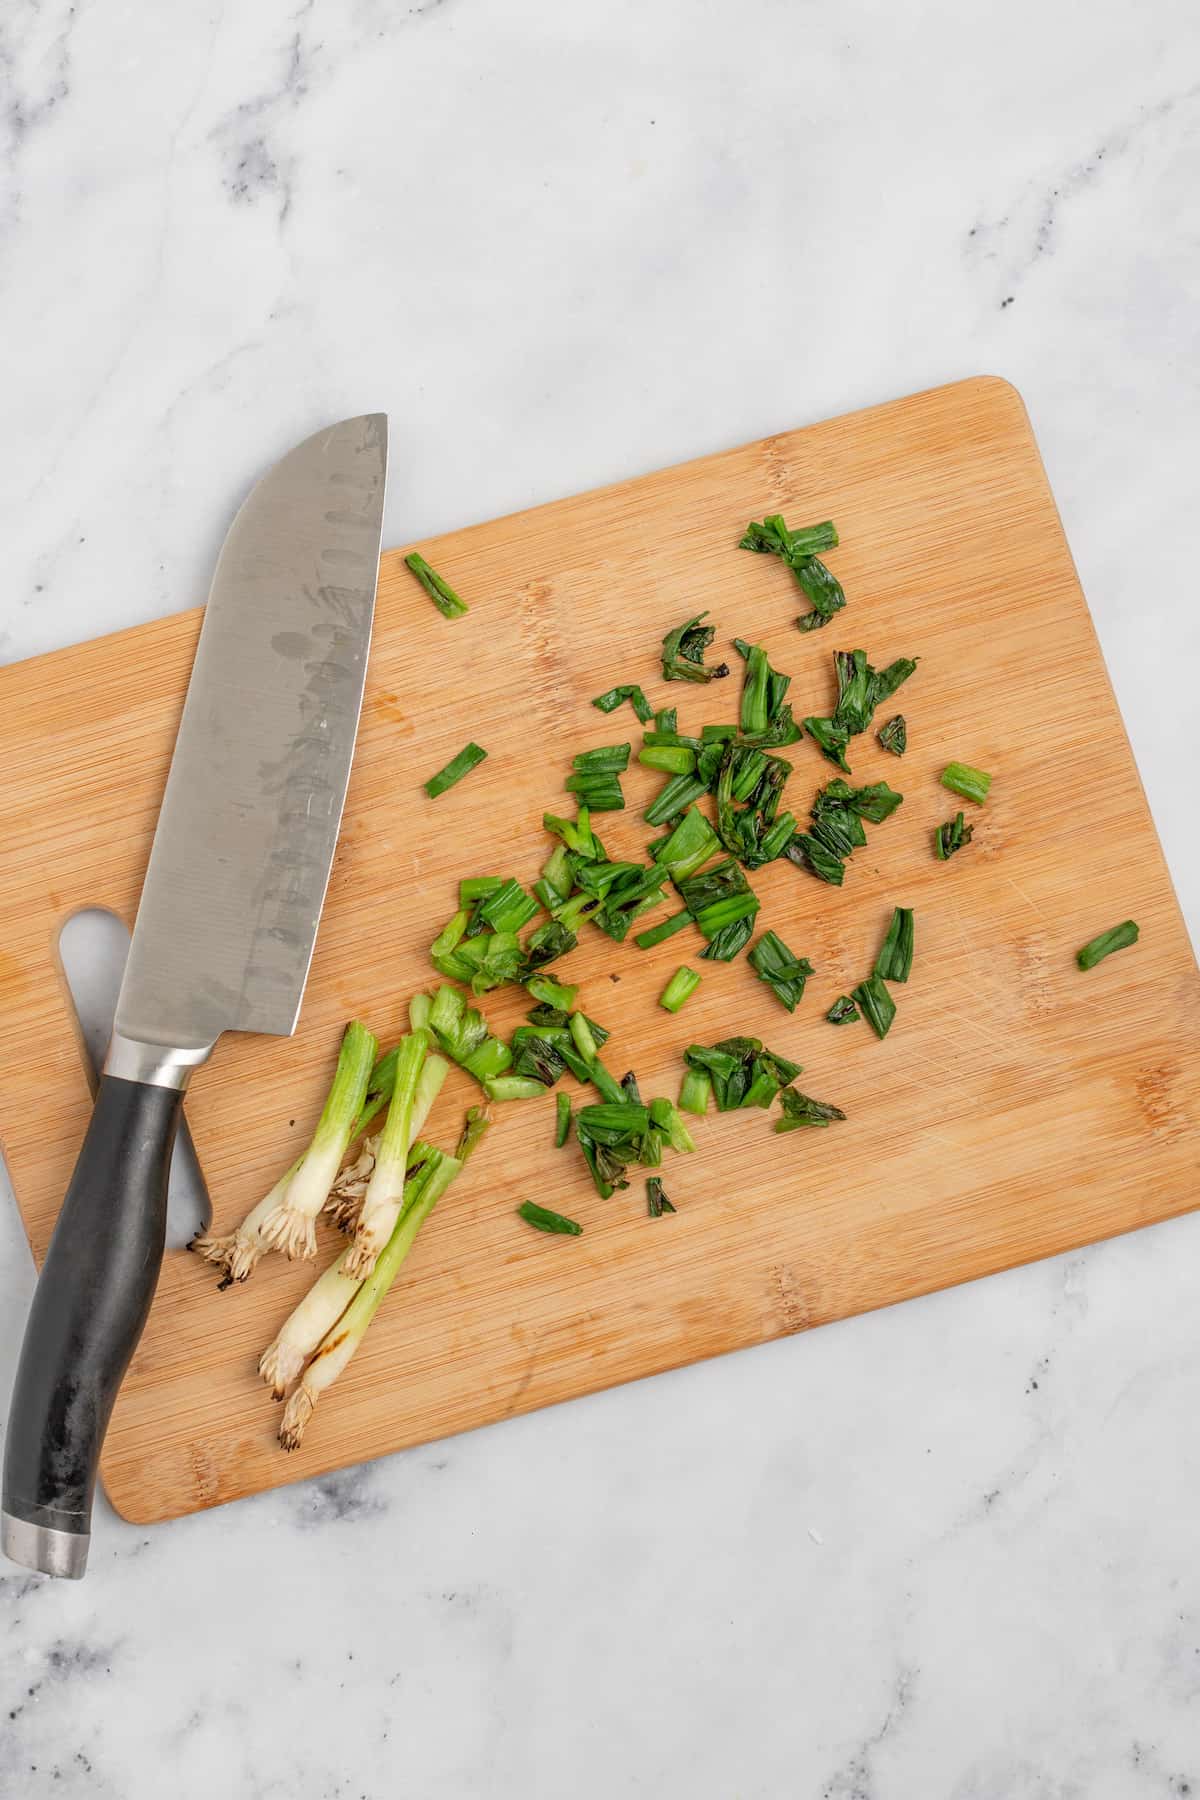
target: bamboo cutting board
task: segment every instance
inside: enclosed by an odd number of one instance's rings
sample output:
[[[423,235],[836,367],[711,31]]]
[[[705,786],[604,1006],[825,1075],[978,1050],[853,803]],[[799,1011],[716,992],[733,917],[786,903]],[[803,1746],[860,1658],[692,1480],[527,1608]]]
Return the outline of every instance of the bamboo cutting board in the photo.
[[[646,954],[588,931],[564,971],[613,1037],[604,1057],[616,1074],[635,1064],[645,1092],[677,1093],[684,1045],[749,1031],[806,1065],[801,1086],[850,1115],[830,1131],[776,1135],[760,1112],[699,1121],[699,1153],[662,1171],[678,1215],[649,1221],[641,1179],[606,1203],[595,1197],[578,1153],[552,1149],[553,1098],[501,1108],[489,1141],[430,1222],[352,1367],[314,1414],[302,1451],[287,1459],[274,1443],[278,1410],[255,1374],[255,1359],[315,1272],[271,1257],[246,1286],[218,1294],[213,1273],[184,1252],[168,1253],[150,1323],[120,1396],[102,1463],[108,1495],[128,1519],[154,1521],[1008,1267],[1189,1209],[1197,1201],[1200,981],[1024,408],[1007,383],[978,378],[451,535],[422,547],[473,607],[464,621],[443,622],[393,553],[385,557],[359,750],[301,1027],[293,1040],[226,1038],[186,1104],[218,1229],[230,1229],[306,1141],[348,1016],[394,1040],[415,989],[432,984],[426,949],[466,873],[535,875],[548,850],[539,815],[566,807],[561,783],[573,750],[638,735],[628,707],[605,719],[588,701],[615,681],[640,681],[656,705],[678,704],[683,729],[736,715],[740,673],[705,690],[657,679],[658,640],[685,617],[710,607],[720,650],[734,634],[766,643],[772,664],[792,674],[796,716],[832,709],[832,649],[862,645],[876,665],[910,653],[921,665],[896,702],[909,719],[911,750],[897,763],[868,736],[853,740],[855,781],[889,778],[906,801],[853,858],[840,892],[781,862],[752,876],[768,924],[817,969],[793,1018],[747,968],[696,962],[700,940],[685,932]],[[0,1138],[35,1253],[43,1254],[90,1106],[84,1059],[56,957],[57,932],[72,911],[98,904],[132,922],[199,625],[196,611],[0,670]],[[829,630],[797,634],[798,591],[779,562],[734,548],[747,520],[775,509],[797,524],[833,516],[843,543],[830,557],[850,604]],[[824,1023],[827,1005],[869,971],[894,902],[915,907],[917,954],[890,1038]],[[931,830],[956,809],[936,774],[953,757],[994,772],[973,844],[946,865],[932,859]],[[600,822],[610,854],[640,855],[653,834],[639,816],[663,778],[635,768],[625,780],[629,811]],[[1073,950],[1127,915],[1141,922],[1140,945],[1081,975]],[[419,785],[471,737],[491,752],[483,768],[434,803]],[[801,817],[831,770],[809,743],[795,746],[787,803]],[[513,1217],[528,1196],[582,1220],[581,1239],[543,1238]],[[654,1004],[669,974],[685,959],[703,971],[703,986],[677,1019]],[[449,1147],[474,1086],[455,1070],[429,1130]],[[513,993],[482,1002],[495,1028],[510,1030],[522,1008]]]

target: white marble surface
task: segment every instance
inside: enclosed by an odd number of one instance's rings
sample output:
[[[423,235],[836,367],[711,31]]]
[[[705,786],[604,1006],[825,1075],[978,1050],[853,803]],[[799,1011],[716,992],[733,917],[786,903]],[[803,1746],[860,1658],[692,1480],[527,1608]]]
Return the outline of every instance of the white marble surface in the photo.
[[[197,601],[233,501],[271,456],[332,415],[386,407],[396,448],[387,538],[406,539],[976,371],[1009,375],[1029,402],[1184,906],[1200,922],[1193,764],[1200,657],[1195,480],[1200,461],[1200,18],[1190,0],[791,2],[319,0],[143,5],[10,0],[0,11],[0,656],[12,659]],[[330,1800],[644,1794],[692,1800],[1169,1800],[1200,1791],[1199,1218],[1091,1251],[147,1533],[101,1513],[91,1575],[80,1587],[0,1573],[0,1793],[18,1798]],[[32,1271],[12,1207],[0,1204],[0,1408],[5,1407]]]

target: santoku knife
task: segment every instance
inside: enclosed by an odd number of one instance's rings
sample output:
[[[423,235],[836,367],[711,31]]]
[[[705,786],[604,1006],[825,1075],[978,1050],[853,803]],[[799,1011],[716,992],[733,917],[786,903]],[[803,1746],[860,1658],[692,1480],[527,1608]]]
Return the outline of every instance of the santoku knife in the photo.
[[[147,1317],[163,1256],[168,1168],[184,1087],[225,1030],[291,1035],[297,1021],[340,824],[361,704],[377,582],[386,468],[386,418],[377,413],[343,421],[299,444],[258,483],[235,518],[220,554],[201,631],[93,1114],[49,1247],[27,1324],[8,1423],[3,1482],[2,1548],[15,1561],[48,1574],[80,1577],[86,1566],[95,1475],[112,1404]]]

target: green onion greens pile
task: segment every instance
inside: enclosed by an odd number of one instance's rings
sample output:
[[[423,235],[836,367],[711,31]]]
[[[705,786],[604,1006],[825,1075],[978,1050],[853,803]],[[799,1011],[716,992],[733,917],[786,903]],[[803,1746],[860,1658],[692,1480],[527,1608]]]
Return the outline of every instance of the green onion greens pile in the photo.
[[[284,1408],[278,1437],[288,1451],[298,1447],[317,1402],[348,1365],[425,1222],[485,1137],[494,1108],[554,1095],[552,1143],[579,1156],[597,1194],[607,1201],[645,1171],[646,1216],[657,1221],[676,1213],[662,1171],[668,1160],[697,1150],[690,1123],[710,1111],[772,1114],[776,1133],[827,1128],[847,1115],[796,1086],[802,1065],[752,1035],[680,1044],[682,1082],[676,1099],[643,1094],[634,1070],[616,1075],[603,1056],[610,1032],[583,1008],[560,967],[586,933],[600,933],[635,955],[678,936],[698,962],[720,966],[741,957],[789,1016],[801,1005],[815,966],[761,920],[756,873],[775,862],[825,884],[842,887],[850,865],[904,802],[887,781],[854,784],[855,741],[873,729],[881,749],[901,759],[908,750],[908,721],[899,712],[875,725],[878,709],[917,673],[917,659],[905,655],[876,668],[862,649],[832,652],[836,697],[828,713],[794,718],[788,675],[773,668],[763,647],[735,637],[730,645],[742,678],[735,719],[689,730],[675,705],[654,708],[639,682],[617,682],[592,702],[617,736],[641,727],[636,762],[664,779],[644,812],[645,852],[630,859],[610,854],[599,831],[605,815],[626,810],[624,782],[635,754],[631,737],[577,752],[564,775],[565,802],[541,820],[551,848],[530,889],[510,874],[463,870],[454,911],[430,943],[431,988],[409,999],[409,1030],[385,1054],[362,1022],[347,1026],[325,1104],[308,1146],[231,1234],[198,1236],[192,1247],[221,1271],[221,1287],[247,1280],[265,1253],[315,1259],[322,1215],[347,1241],[265,1349],[259,1371]],[[839,544],[832,521],[792,531],[778,514],[748,525],[739,547],[783,562],[805,604],[796,626],[807,635],[840,618],[847,596],[820,556]],[[832,1025],[866,1023],[880,1040],[890,1032],[915,959],[913,910],[897,905],[861,981],[823,1012]],[[712,656],[717,629],[702,612],[667,631],[659,653],[662,681],[706,686],[728,680],[731,665]],[[424,1135],[452,1064],[477,1083],[478,1100],[440,1146]],[[470,742],[423,786],[434,806],[486,761],[487,749]],[[944,767],[942,785],[976,811],[990,798],[991,774],[956,760]],[[406,564],[446,620],[470,616],[456,591],[414,551]],[[506,987],[521,990],[525,1017],[508,1038],[493,1031],[479,1001]],[[515,1209],[523,1225],[548,1236],[579,1237],[582,1224],[528,1198]],[[1136,942],[1138,926],[1127,920],[1076,952],[1081,970]],[[682,961],[657,998],[673,1018],[708,978]],[[943,862],[971,844],[974,829],[960,810],[933,832],[932,853]],[[816,769],[813,747],[838,771],[804,801],[794,794],[792,749]]]

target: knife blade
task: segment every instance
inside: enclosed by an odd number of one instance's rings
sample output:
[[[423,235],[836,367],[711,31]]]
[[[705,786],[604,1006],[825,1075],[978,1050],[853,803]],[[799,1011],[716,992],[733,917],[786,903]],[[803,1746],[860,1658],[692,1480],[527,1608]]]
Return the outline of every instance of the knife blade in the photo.
[[[290,1035],[298,1017],[334,853],[357,732],[377,584],[387,457],[386,418],[373,413],[332,425],[298,445],[259,481],[232,522],[215,569],[146,875],[95,1108],[36,1288],[17,1372],[6,1442],[0,1545],[12,1559],[47,1573],[79,1577],[86,1568],[95,1473],[112,1403],[149,1311],[164,1248],[166,1178],[183,1088],[225,1030]]]

